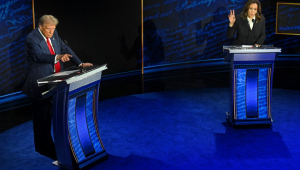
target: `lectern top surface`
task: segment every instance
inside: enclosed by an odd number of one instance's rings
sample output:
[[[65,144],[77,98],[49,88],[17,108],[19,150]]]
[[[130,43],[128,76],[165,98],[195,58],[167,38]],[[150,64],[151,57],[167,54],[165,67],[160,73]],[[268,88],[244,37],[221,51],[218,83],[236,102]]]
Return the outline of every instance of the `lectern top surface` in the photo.
[[[255,47],[251,45],[238,45],[234,46],[223,46],[223,52],[234,53],[280,53],[282,48],[274,47],[271,45],[264,45],[260,47]]]
[[[79,78],[80,80],[82,76],[89,76],[90,74],[94,74],[98,72],[100,72],[106,69],[107,69],[106,64],[100,66],[98,65],[83,68],[77,67],[73,67],[69,68],[64,71],[57,73],[55,73],[46,77],[42,78],[38,80],[38,85],[49,84],[57,83],[62,82],[67,82],[71,80],[73,81],[71,82],[78,80]]]

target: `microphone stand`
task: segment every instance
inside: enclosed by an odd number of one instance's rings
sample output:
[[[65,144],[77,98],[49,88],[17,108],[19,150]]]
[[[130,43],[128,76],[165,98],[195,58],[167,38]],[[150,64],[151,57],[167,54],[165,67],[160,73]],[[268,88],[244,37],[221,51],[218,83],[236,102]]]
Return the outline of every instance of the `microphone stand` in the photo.
[[[257,47],[254,45],[256,44],[255,35],[254,24],[255,26],[255,21],[256,20],[252,19],[253,26],[252,29],[254,36],[254,42],[253,46]]]
[[[80,67],[80,65],[76,67],[80,69],[80,72],[84,72],[83,68],[83,64],[82,62]],[[62,41],[71,49],[73,53],[77,56],[70,46],[68,45],[67,40]]]

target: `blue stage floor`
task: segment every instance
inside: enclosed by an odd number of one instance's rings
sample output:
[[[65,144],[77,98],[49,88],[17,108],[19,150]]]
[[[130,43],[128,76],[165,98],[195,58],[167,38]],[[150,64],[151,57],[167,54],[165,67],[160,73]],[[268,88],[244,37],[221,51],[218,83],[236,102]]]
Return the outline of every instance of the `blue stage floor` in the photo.
[[[272,114],[274,122],[271,127],[233,129],[225,120],[226,116],[225,112],[229,110],[229,88],[202,88],[191,87],[175,90],[170,88],[163,91],[131,95],[103,100],[99,101],[99,126],[101,138],[109,156],[107,160],[91,169],[96,170],[167,170],[186,170],[197,169],[201,170],[224,169],[268,169],[272,170],[293,169],[300,169],[300,115],[300,91],[294,90],[274,89],[272,99]],[[24,123],[0,133],[0,169],[7,170],[18,169],[55,170],[60,169],[50,164],[52,160],[34,152],[32,122],[28,121]]]

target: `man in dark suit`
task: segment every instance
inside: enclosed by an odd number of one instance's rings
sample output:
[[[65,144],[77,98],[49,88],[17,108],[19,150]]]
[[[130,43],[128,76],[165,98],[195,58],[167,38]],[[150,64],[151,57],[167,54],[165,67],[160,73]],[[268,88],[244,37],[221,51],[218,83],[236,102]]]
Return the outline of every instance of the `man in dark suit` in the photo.
[[[30,97],[32,101],[33,115],[33,124],[34,134],[35,150],[41,154],[56,160],[56,155],[54,143],[51,134],[52,103],[51,98],[43,99],[41,92],[48,90],[47,86],[38,87],[37,80],[63,70],[63,62],[72,61],[76,65],[82,67],[92,66],[92,63],[82,63],[80,59],[75,54],[60,38],[56,30],[56,25],[58,24],[58,20],[51,15],[43,15],[39,21],[39,27],[29,33],[26,39],[25,45],[27,56],[27,76],[23,88],[23,93]]]
[[[237,34],[235,40],[233,44],[234,45],[254,45],[258,47],[259,46],[263,45],[266,36],[265,31],[265,19],[261,12],[261,5],[259,1],[260,0],[248,0],[241,15],[236,16],[235,18],[235,12],[230,10],[230,15],[228,15],[229,20],[229,24],[227,30],[227,38],[233,38],[237,32]]]

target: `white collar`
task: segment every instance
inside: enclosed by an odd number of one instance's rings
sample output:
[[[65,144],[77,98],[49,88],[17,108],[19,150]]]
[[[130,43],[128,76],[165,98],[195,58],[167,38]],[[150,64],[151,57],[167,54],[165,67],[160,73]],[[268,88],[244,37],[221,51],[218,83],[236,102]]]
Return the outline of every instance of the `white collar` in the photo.
[[[249,17],[247,17],[248,22],[252,23],[252,19],[256,20],[254,19],[256,19],[255,15],[250,21]]]
[[[40,33],[44,39],[46,42],[47,40],[47,39],[43,34],[39,28],[38,29]]]

